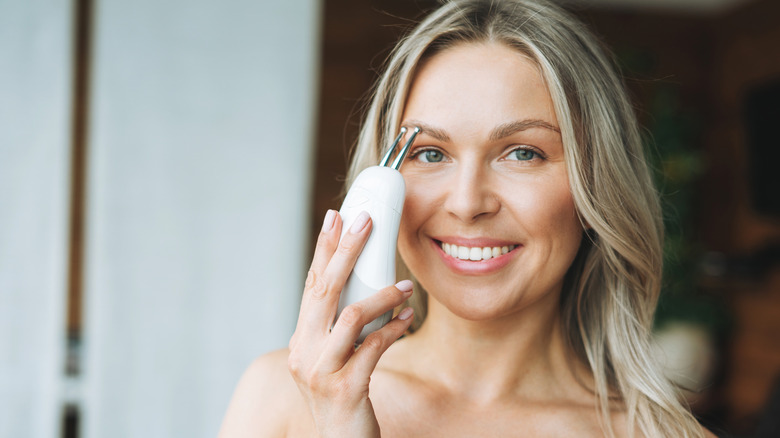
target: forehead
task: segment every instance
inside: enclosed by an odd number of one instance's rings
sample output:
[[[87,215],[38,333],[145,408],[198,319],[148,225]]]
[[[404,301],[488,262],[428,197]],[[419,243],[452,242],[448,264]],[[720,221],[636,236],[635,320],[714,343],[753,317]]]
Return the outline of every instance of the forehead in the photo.
[[[457,124],[466,123],[470,125],[503,123],[524,119],[536,119],[545,121],[554,126],[558,125],[551,97],[538,65],[524,54],[502,43],[488,42],[484,43],[462,43],[446,49],[432,56],[420,65],[414,79],[408,96],[403,119],[413,118],[435,123]]]

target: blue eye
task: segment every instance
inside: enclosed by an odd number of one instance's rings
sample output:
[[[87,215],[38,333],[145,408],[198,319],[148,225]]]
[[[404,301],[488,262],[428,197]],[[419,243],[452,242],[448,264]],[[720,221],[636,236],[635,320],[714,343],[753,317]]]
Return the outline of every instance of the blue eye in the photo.
[[[413,158],[417,158],[421,160],[420,161],[428,163],[436,163],[440,162],[445,158],[442,152],[437,150],[431,149],[427,150],[423,150],[415,154]]]
[[[521,161],[529,161],[535,158],[539,157],[539,154],[534,151],[527,149],[517,149],[509,153],[509,159]]]

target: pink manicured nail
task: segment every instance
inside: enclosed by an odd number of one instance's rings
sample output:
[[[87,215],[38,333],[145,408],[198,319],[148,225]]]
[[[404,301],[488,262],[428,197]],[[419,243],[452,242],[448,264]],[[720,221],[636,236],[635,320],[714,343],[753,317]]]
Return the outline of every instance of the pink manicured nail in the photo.
[[[398,319],[402,320],[406,320],[411,317],[413,313],[413,309],[410,307],[405,307],[398,315]]]
[[[356,234],[360,232],[367,224],[370,217],[367,212],[363,211],[358,216],[355,220],[350,229],[350,233]]]
[[[413,282],[410,280],[406,279],[399,282],[394,286],[399,290],[403,292],[410,292],[413,288]]]
[[[323,221],[322,232],[327,232],[331,230],[332,229],[335,222],[336,212],[333,210],[328,210]]]

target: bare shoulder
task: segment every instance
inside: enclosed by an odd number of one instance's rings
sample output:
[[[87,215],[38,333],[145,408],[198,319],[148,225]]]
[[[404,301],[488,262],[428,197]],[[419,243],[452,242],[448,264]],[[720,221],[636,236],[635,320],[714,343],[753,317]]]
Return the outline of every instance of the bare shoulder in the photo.
[[[221,427],[219,438],[240,438],[252,436],[282,437],[286,436],[290,417],[301,408],[301,398],[297,388],[288,371],[287,362],[289,351],[284,349],[262,355],[254,360],[244,373],[235,390]]]

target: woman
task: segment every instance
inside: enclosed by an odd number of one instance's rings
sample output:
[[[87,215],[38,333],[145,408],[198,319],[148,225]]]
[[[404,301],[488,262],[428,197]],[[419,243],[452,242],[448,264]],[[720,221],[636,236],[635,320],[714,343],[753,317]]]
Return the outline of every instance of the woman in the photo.
[[[223,425],[221,437],[272,436],[368,437],[381,436],[709,437],[684,406],[653,360],[649,334],[660,284],[662,232],[658,202],[642,152],[637,125],[622,83],[598,43],[581,24],[559,8],[532,0],[494,1],[464,0],[445,3],[398,44],[375,91],[351,164],[350,181],[363,169],[378,162],[382,145],[387,145],[402,126],[423,128],[401,169],[408,188],[397,249],[414,283],[406,279],[345,310],[330,331],[341,289],[372,227],[368,216],[344,227],[335,211],[327,213],[307,279],[298,324],[289,349],[258,358],[241,380]],[[356,349],[352,346],[364,324],[409,300],[413,303]]]

